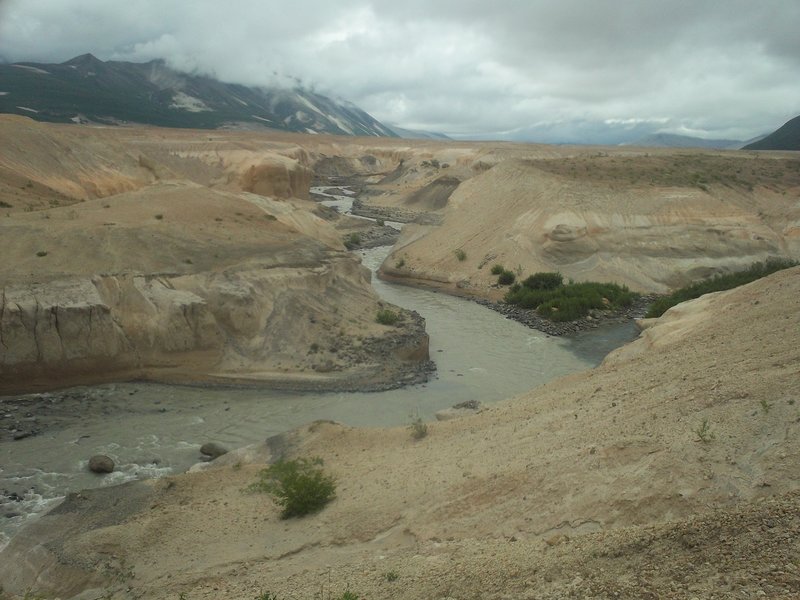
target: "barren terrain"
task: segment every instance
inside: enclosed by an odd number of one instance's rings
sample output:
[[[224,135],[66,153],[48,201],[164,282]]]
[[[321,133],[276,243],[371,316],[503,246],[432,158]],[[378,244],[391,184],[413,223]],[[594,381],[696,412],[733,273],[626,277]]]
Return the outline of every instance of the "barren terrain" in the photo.
[[[467,417],[430,424],[425,438],[414,440],[409,429],[357,429],[320,421],[227,455],[191,473],[73,494],[17,537],[0,555],[1,595],[14,597],[252,599],[268,591],[280,598],[339,597],[347,588],[364,598],[797,598],[800,594],[800,344],[800,268],[674,307],[596,369],[567,377]],[[635,149],[608,149],[138,129],[108,129],[42,125],[17,117],[0,117],[0,230],[6,260],[0,266],[0,392],[124,378],[201,382],[254,382],[299,387],[376,386],[409,381],[427,360],[427,340],[418,317],[402,310],[398,328],[375,323],[382,304],[369,285],[369,274],[344,247],[341,238],[361,226],[325,211],[307,196],[312,179],[354,187],[367,209],[411,222],[383,268],[385,276],[492,299],[503,295],[488,272],[494,262],[523,273],[557,269],[569,278],[615,280],[642,291],[661,291],[689,280],[775,255],[799,257],[800,163],[795,155]],[[284,521],[268,496],[242,492],[266,463],[281,457],[321,457],[338,484],[336,499],[317,515]]]
[[[638,340],[611,355],[600,368],[556,381],[473,416],[430,425],[427,437],[415,442],[407,429],[379,430],[350,429],[334,423],[317,423],[212,463],[210,469],[170,478],[74,495],[7,547],[0,576],[7,590],[20,593],[30,586],[42,593],[70,597],[85,588],[104,589],[116,597],[253,598],[265,589],[284,597],[310,598],[322,588],[340,595],[346,587],[367,598],[404,598],[717,597],[795,597],[800,591],[798,516],[800,353],[794,335],[800,328],[800,269],[794,268],[738,289],[708,296],[672,309]],[[337,499],[317,515],[283,522],[268,497],[242,492],[264,462],[279,455],[321,457],[338,482]]]

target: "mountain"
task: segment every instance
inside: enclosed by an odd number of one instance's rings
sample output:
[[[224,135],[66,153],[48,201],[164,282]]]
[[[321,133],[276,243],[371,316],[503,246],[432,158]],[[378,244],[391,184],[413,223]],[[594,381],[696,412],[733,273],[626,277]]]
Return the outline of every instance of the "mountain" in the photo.
[[[451,140],[451,138],[442,133],[420,130],[405,129],[394,125],[390,125],[391,130],[399,136],[399,137],[407,139],[421,139],[444,140]]]
[[[646,147],[694,148],[731,149],[739,149],[745,142],[737,140],[713,139],[706,139],[688,136],[664,133],[657,133],[648,135],[626,145],[632,145]]]
[[[264,126],[294,132],[397,137],[393,131],[351,103],[338,101],[304,89],[263,88],[224,83],[209,77],[182,73],[169,68],[162,60],[140,63],[100,60],[89,53],[59,64],[21,63],[0,65],[0,112],[24,115],[40,121],[63,122],[94,122],[110,124],[135,123],[174,127],[209,128]]]
[[[786,123],[774,132],[768,135],[759,141],[747,145],[742,149],[761,150],[800,150],[800,116],[797,116]]]

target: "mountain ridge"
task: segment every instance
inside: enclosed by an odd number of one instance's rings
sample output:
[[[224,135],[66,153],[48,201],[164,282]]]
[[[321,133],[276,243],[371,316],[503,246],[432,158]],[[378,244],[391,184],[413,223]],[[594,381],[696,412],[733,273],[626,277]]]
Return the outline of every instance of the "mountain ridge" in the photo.
[[[742,149],[755,150],[800,150],[800,115],[791,119],[775,131],[761,139],[753,143],[747,145]]]
[[[398,137],[395,132],[352,103],[336,100],[303,88],[255,87],[222,82],[208,76],[184,73],[171,68],[161,59],[140,63],[117,61],[102,61],[89,52],[57,64],[26,62],[0,65],[0,112],[24,115],[39,121],[114,124],[144,124],[171,127],[209,129],[266,127],[293,132],[390,137]]]

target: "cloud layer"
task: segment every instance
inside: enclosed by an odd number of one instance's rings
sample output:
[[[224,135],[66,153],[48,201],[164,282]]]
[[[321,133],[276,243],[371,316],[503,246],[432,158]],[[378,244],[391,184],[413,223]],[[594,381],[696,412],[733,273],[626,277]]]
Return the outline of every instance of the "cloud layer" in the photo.
[[[725,0],[663,0],[654,3],[637,0],[516,0],[358,1],[299,0],[294,2],[193,0],[140,0],[124,3],[101,0],[0,0],[0,57],[8,61],[60,62],[89,51],[102,59],[142,61],[163,57],[175,68],[212,75],[227,81],[255,85],[302,83],[321,92],[349,99],[383,122],[459,136],[567,142],[616,142],[658,131],[706,137],[745,139],[770,131],[800,112],[800,4],[795,0]]]

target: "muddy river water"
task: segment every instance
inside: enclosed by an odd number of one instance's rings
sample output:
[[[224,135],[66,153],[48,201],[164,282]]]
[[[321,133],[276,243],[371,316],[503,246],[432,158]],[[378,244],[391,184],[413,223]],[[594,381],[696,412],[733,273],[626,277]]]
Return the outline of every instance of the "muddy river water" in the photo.
[[[0,549],[27,522],[71,491],[180,472],[200,460],[199,446],[210,440],[231,448],[250,444],[316,419],[332,419],[349,425],[371,427],[406,425],[417,415],[426,420],[433,419],[436,411],[470,399],[490,403],[514,396],[559,376],[592,368],[610,351],[636,336],[633,324],[608,326],[567,339],[550,337],[467,300],[433,292],[385,283],[373,277],[374,289],[387,301],[421,313],[430,336],[430,352],[438,371],[427,384],[376,393],[289,393],[258,389],[218,389],[130,383],[74,388],[66,393],[90,399],[81,412],[33,437],[0,443],[0,517]],[[102,452],[117,461],[117,471],[102,477],[87,471],[88,458]],[[365,265],[375,271],[389,250],[384,247],[359,252]],[[8,400],[0,397],[0,412]]]

